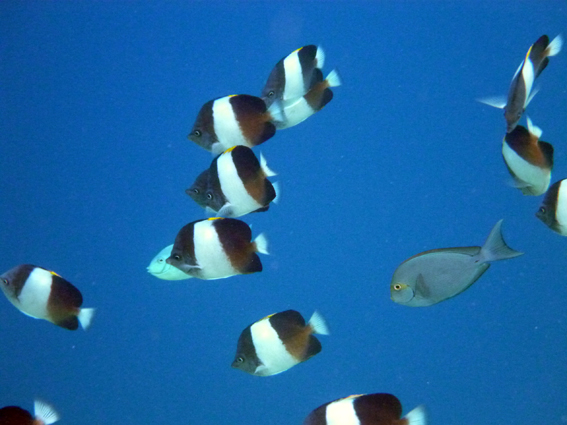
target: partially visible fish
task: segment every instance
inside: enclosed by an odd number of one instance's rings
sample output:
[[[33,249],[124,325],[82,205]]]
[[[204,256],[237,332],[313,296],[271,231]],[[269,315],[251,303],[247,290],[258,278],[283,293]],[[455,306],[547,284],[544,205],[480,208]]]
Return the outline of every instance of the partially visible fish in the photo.
[[[302,425],[426,425],[427,421],[426,412],[423,405],[416,407],[402,418],[402,406],[398,398],[391,394],[383,393],[353,395],[324,404],[311,412],[304,421]]]
[[[34,400],[34,415],[24,409],[17,406],[7,406],[0,409],[0,425],[49,425],[54,423],[61,419],[59,415],[51,405],[39,400]]]
[[[518,125],[511,132],[506,134],[502,144],[502,154],[507,167],[515,182],[515,186],[521,190],[524,195],[538,196],[546,192],[549,187],[553,165],[553,146],[546,142],[540,140],[542,132],[539,128],[533,125],[532,121],[528,118],[527,120],[528,128]]]
[[[537,218],[538,218],[551,229],[562,236],[567,236],[567,179],[563,179],[556,182],[550,186],[546,193],[539,209],[536,214]]]
[[[507,132],[510,133],[517,125],[523,113],[530,102],[537,92],[534,88],[534,81],[548,65],[550,57],[558,54],[562,48],[563,42],[562,36],[558,35],[553,41],[549,42],[549,36],[543,35],[530,47],[523,61],[520,65],[513,77],[506,100],[499,97],[492,98],[478,99],[481,102],[504,110],[504,114],[507,125]]]
[[[165,280],[181,280],[188,279],[192,277],[175,267],[171,265],[166,262],[167,259],[171,254],[172,249],[174,245],[172,244],[162,249],[156,256],[155,256],[147,267],[147,271],[154,276],[160,279]]]
[[[324,52],[320,46],[311,45],[307,45],[296,50],[278,62],[272,70],[262,91],[261,97],[265,101],[267,108],[277,101],[281,102],[284,101],[295,100],[305,95],[313,86],[316,82],[317,75],[316,71],[322,69],[325,57]]]
[[[296,125],[302,122],[323,108],[328,103],[333,99],[333,93],[330,87],[336,87],[341,85],[341,80],[337,71],[333,70],[324,81],[321,74],[320,80],[316,82],[304,96],[286,101],[283,101],[281,108],[283,119],[275,123],[277,130],[288,128]]]

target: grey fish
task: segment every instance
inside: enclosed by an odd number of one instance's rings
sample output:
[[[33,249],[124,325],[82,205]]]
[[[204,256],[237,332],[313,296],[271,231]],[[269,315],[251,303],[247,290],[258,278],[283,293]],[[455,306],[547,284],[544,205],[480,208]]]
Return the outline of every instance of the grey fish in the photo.
[[[496,223],[483,246],[448,248],[429,250],[416,255],[404,261],[395,271],[390,285],[391,299],[399,304],[414,307],[430,306],[460,294],[477,281],[490,266],[489,262],[512,258],[523,254],[507,246],[502,236],[501,230],[502,220]]]

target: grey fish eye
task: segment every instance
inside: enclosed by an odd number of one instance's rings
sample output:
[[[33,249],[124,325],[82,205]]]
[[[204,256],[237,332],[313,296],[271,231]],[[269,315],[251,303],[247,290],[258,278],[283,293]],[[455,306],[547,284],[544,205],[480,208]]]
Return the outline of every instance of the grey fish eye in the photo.
[[[540,213],[545,214],[546,212],[546,208],[544,207],[540,207],[539,210]]]
[[[268,92],[268,97],[273,97],[275,94],[276,93],[272,90]]]
[[[194,188],[193,191],[195,194],[199,194],[200,192],[198,188]]]
[[[212,200],[213,198],[213,197],[212,193],[207,193],[207,198],[208,200]]]
[[[194,135],[198,137],[199,137],[203,134],[202,133],[200,130],[196,130],[193,132],[193,136]]]
[[[239,363],[241,363],[245,360],[241,357],[239,357],[235,360]]]
[[[2,283],[6,285],[9,285],[9,281],[5,278],[2,278]]]
[[[177,254],[173,256],[174,259],[178,261],[182,260],[181,259],[181,256]]]

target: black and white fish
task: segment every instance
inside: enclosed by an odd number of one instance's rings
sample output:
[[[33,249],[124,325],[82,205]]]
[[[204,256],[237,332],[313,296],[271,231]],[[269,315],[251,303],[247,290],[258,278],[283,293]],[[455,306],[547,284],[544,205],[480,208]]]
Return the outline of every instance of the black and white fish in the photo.
[[[91,308],[81,308],[83,301],[82,293],[69,282],[54,272],[34,265],[24,264],[15,267],[0,276],[0,287],[10,302],[23,313],[33,318],[46,320],[59,326],[71,330],[76,330],[80,324],[84,330],[90,326],[95,310]]]
[[[220,154],[225,150],[237,145],[242,145],[250,147],[256,146],[273,137],[276,131],[275,121],[281,120],[281,111],[275,106],[268,112],[266,105],[261,98],[244,94],[227,96],[212,100],[203,105],[198,115],[188,138],[203,148],[216,154]]]
[[[402,406],[398,398],[391,394],[383,393],[353,395],[324,404],[311,412],[304,421],[302,425],[426,425],[427,421],[426,412],[423,405],[416,407],[402,418]]]
[[[320,46],[310,45],[306,45],[296,50],[278,62],[272,70],[262,91],[261,96],[268,108],[275,102],[293,101],[303,96],[318,82],[317,77],[324,64],[325,55],[323,50]]]
[[[567,236],[567,179],[563,179],[556,182],[550,186],[546,193],[539,209],[536,213],[537,218],[538,218],[551,229],[562,236]]]
[[[165,262],[176,267],[191,276],[201,279],[218,279],[240,274],[248,274],[262,271],[262,265],[260,259],[256,253],[268,254],[268,243],[264,234],[260,234],[253,242],[251,239],[252,235],[250,227],[245,223],[237,219],[213,217],[213,218],[194,221],[184,226],[177,234],[171,254]]]
[[[236,354],[232,366],[250,374],[258,376],[268,376],[280,373],[312,357],[321,351],[321,343],[313,334],[329,335],[329,330],[324,319],[318,312],[314,313],[307,324],[301,314],[294,310],[288,310],[283,312],[272,314],[248,326],[241,334],[238,341]]]
[[[524,195],[538,196],[546,192],[549,186],[551,178],[551,173],[553,166],[553,146],[546,142],[540,140],[542,130],[534,125],[528,117],[527,122],[527,129],[520,125],[516,126],[512,131],[505,136],[502,145],[502,154],[508,169],[514,180],[514,185],[521,190]]]
[[[558,35],[550,43],[548,35],[543,35],[530,47],[524,59],[515,73],[510,86],[507,98],[495,97],[491,98],[479,99],[480,102],[502,109],[504,109],[504,114],[507,125],[507,133],[511,132],[516,126],[525,110],[528,105],[537,92],[534,88],[534,83],[536,79],[546,67],[549,62],[549,57],[556,55],[560,52],[563,42],[562,36]]]

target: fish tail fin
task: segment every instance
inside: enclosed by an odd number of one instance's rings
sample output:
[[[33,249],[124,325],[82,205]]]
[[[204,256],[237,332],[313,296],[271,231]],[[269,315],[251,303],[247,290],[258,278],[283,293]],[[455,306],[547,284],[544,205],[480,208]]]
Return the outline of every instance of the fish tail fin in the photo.
[[[317,46],[317,53],[315,57],[316,61],[317,61],[316,68],[322,69],[324,65],[325,59],[325,54],[323,49],[321,45]]]
[[[81,308],[79,313],[77,317],[81,326],[84,330],[87,330],[90,326],[96,310],[95,308]]]
[[[327,82],[327,86],[330,87],[336,87],[341,85],[342,83],[342,79],[341,81],[340,75],[337,69],[333,69],[328,75],[325,80]]]
[[[60,419],[60,416],[53,406],[43,401],[35,399],[34,402],[34,414],[35,418],[39,420],[46,425],[52,424],[56,422]]]
[[[265,158],[261,152],[260,154],[260,164],[261,168],[266,176],[269,177],[277,175],[277,173],[276,173],[268,167],[267,162]]]
[[[480,98],[476,99],[478,102],[494,107],[501,109],[503,109],[506,105],[507,101],[506,97],[502,96],[494,96],[492,97]]]
[[[270,116],[269,121],[273,123],[284,123],[286,120],[285,114],[282,103],[280,100],[275,100],[268,109],[268,112]]]
[[[481,249],[481,255],[482,261],[494,261],[512,258],[522,255],[523,253],[510,248],[504,241],[501,230],[502,220],[499,220],[491,231],[485,243]]]
[[[272,202],[277,204],[279,201],[281,193],[281,187],[279,182],[273,182],[272,185],[274,189],[276,195]]]
[[[529,133],[538,138],[539,139],[541,138],[542,132],[541,128],[535,126],[529,117],[527,117],[527,125]]]
[[[268,240],[265,234],[261,232],[261,234],[257,236],[254,240],[255,247],[255,251],[264,254],[269,255],[268,246]]]
[[[407,419],[407,425],[427,425],[427,417],[426,410],[424,405],[419,405],[404,416],[405,419]]]
[[[547,56],[554,56],[558,54],[561,50],[563,45],[563,38],[561,34],[560,34],[554,38],[550,43],[546,49],[544,55]]]
[[[308,323],[311,328],[313,333],[318,334],[325,335],[329,335],[330,331],[325,319],[320,312],[316,310],[311,317]]]

